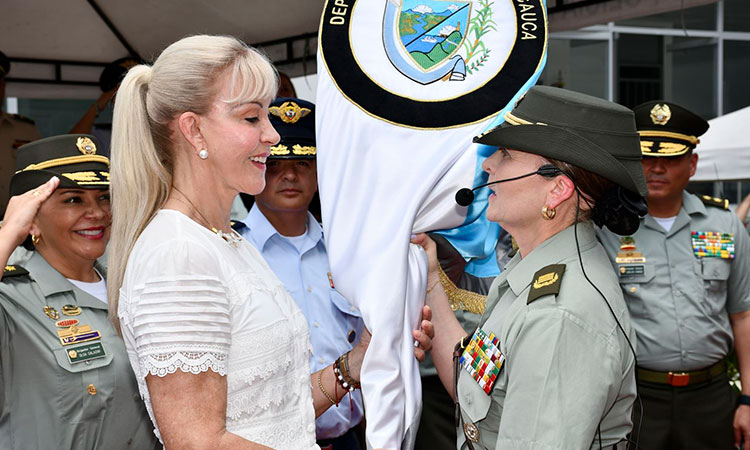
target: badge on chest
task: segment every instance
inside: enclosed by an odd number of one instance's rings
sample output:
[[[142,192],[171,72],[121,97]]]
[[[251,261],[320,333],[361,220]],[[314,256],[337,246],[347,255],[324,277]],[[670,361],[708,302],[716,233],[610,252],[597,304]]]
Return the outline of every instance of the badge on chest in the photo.
[[[483,389],[485,393],[490,394],[501,369],[502,369],[505,358],[499,348],[500,340],[491,332],[488,336],[481,328],[477,328],[469,344],[464,351],[460,359],[460,366],[470,374],[474,380]]]
[[[709,257],[717,257],[723,259],[734,259],[735,255],[734,233],[726,233],[706,231],[692,231],[691,236],[692,246],[695,256],[700,258]]]

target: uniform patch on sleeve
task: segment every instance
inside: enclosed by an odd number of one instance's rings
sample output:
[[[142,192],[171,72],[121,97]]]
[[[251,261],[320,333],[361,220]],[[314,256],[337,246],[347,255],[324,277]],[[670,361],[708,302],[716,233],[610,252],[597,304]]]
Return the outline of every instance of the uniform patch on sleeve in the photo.
[[[564,264],[556,264],[547,266],[536,272],[527,299],[527,304],[529,304],[543,296],[550,295],[557,295],[560,290],[561,281],[566,267]]]
[[[3,279],[11,277],[22,276],[30,274],[26,269],[18,265],[6,265],[4,268]]]

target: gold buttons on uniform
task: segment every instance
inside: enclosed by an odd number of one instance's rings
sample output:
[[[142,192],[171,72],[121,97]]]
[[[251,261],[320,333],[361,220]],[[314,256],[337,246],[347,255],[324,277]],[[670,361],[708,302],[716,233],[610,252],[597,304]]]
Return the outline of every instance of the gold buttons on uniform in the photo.
[[[479,431],[475,424],[468,422],[470,423],[464,423],[463,427],[465,436],[470,440],[475,443],[479,443]]]
[[[97,390],[95,386],[93,384],[89,384],[87,388],[87,392],[92,396],[97,394]]]

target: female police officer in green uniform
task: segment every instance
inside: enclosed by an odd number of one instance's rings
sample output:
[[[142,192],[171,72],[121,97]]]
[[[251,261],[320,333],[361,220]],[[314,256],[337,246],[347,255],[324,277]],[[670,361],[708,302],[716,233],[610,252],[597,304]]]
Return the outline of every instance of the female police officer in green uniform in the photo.
[[[31,253],[15,252],[23,255],[23,264],[6,264],[0,284],[0,449],[156,449],[156,441],[130,366],[123,343],[108,320],[103,268],[95,262],[105,252],[111,219],[109,196],[109,160],[99,154],[95,138],[85,135],[64,135],[33,142],[19,148],[17,171],[11,182],[11,198],[0,233],[0,260],[6,262],[14,249],[24,241]]]
[[[503,125],[475,139],[479,143],[500,147],[483,165],[492,184],[487,215],[514,236],[519,251],[491,286],[484,313],[477,328],[467,336],[456,320],[440,285],[433,243],[422,234],[412,241],[426,248],[429,264],[427,304],[432,307],[436,332],[432,353],[441,379],[460,409],[458,447],[473,449],[561,449],[612,448],[631,431],[631,410],[635,396],[633,332],[616,276],[601,245],[596,240],[592,223],[626,234],[638,226],[638,214],[645,214],[646,187],[640,163],[639,141],[632,112],[614,103],[556,88],[533,87],[515,107]]]

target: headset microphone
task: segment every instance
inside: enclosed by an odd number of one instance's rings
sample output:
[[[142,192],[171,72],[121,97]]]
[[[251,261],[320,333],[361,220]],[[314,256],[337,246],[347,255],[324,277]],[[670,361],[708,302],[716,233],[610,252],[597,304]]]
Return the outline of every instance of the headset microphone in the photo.
[[[473,201],[475,196],[474,191],[481,188],[494,184],[516,180],[535,175],[539,175],[550,178],[562,174],[561,170],[553,165],[549,164],[545,164],[535,171],[519,176],[506,179],[498,180],[480,185],[471,189],[467,188],[463,188],[458,191],[455,196],[456,203],[461,206],[469,206]]]

